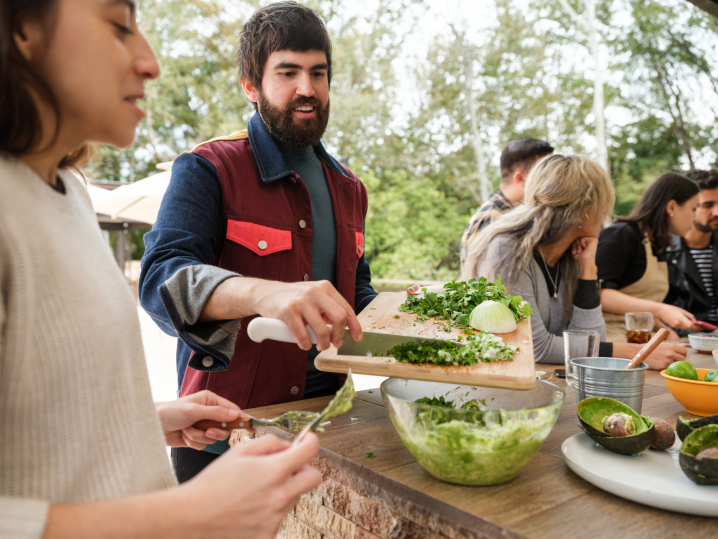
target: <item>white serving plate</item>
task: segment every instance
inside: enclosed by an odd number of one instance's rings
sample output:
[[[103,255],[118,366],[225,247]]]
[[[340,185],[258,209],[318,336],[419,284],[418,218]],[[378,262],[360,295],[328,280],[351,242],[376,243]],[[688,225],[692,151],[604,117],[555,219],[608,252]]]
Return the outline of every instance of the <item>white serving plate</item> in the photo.
[[[562,451],[565,461],[571,470],[581,477],[599,488],[620,497],[660,509],[701,516],[718,517],[718,486],[702,486],[694,483],[684,475],[679,465],[678,452],[682,443],[677,439],[671,450],[665,451],[646,450],[636,456],[624,456],[610,452],[597,444],[584,432],[568,438],[562,445]]]

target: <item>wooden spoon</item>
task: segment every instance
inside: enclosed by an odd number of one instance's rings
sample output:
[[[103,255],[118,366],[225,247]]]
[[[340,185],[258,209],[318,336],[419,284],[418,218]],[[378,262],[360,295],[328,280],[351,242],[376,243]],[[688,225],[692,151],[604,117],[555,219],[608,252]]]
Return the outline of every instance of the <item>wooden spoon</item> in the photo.
[[[662,327],[639,351],[631,361],[624,369],[633,369],[637,367],[656,349],[658,345],[668,337],[669,331]]]

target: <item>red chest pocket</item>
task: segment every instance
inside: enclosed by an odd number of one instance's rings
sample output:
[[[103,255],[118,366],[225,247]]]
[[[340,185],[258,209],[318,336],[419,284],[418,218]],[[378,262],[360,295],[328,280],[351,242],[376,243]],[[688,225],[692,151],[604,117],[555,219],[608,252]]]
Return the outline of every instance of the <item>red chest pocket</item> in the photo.
[[[231,240],[249,249],[258,255],[264,256],[281,251],[291,249],[292,245],[291,231],[272,228],[253,223],[240,221],[228,220],[227,232],[226,237]]]
[[[355,232],[356,238],[356,250],[358,257],[361,257],[364,253],[364,236],[363,232]]]

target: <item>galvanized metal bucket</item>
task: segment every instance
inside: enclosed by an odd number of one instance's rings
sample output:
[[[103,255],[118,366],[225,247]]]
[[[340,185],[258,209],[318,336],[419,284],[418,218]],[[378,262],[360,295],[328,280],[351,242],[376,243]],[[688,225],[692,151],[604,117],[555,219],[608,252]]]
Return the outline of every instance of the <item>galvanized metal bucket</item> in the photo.
[[[624,403],[640,414],[641,412],[646,371],[649,366],[645,363],[641,363],[637,368],[629,370],[624,369],[630,360],[616,358],[589,357],[572,359],[571,363],[574,367],[574,381],[576,392],[577,402],[590,397],[609,397]]]

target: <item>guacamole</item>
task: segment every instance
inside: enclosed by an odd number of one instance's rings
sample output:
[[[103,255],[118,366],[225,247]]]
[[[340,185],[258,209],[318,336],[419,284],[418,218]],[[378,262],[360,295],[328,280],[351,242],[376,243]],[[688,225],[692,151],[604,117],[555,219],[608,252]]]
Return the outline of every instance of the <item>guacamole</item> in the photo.
[[[446,408],[444,403],[434,406],[414,403],[415,416],[413,421],[392,420],[403,442],[422,467],[433,476],[447,482],[468,485],[495,485],[509,481],[525,466],[538,450],[550,432],[558,416],[562,402],[557,402],[541,408],[524,410],[487,410],[485,405],[480,407],[477,401],[470,401],[464,405],[464,409]]]

